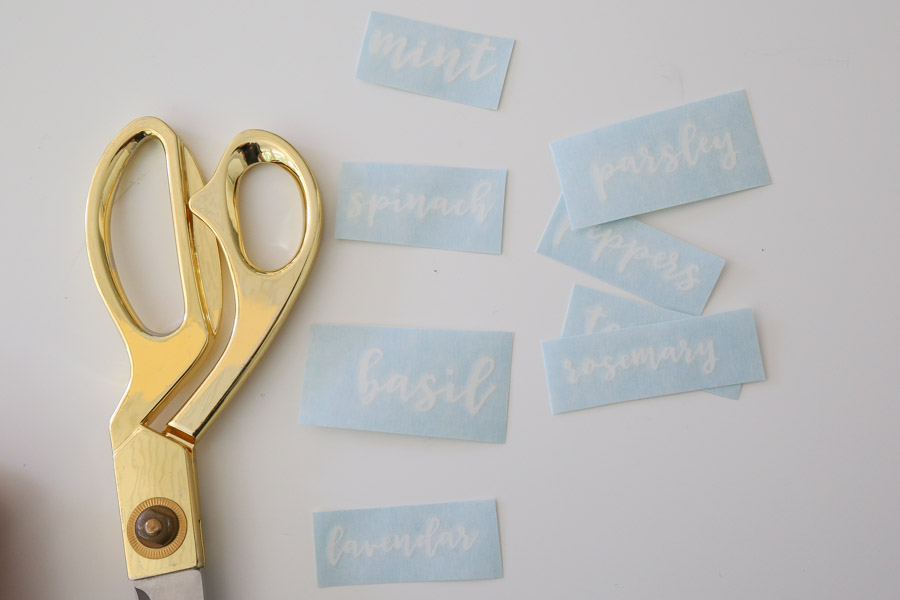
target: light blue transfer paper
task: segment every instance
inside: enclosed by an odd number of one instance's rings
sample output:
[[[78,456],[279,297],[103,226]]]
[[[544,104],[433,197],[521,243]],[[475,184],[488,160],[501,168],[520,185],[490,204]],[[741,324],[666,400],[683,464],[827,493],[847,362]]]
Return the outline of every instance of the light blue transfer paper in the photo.
[[[689,318],[543,342],[542,346],[552,412],[558,413],[631,400],[763,380],[765,377],[752,310],[746,309],[714,315]]]
[[[316,512],[313,516],[318,587],[375,583],[492,579],[503,577],[496,504],[493,499],[463,502],[326,512]]]
[[[513,333],[504,332],[452,331],[333,325],[313,325],[304,377],[299,420],[301,424],[501,443],[505,442]]]
[[[576,229],[772,183],[745,93],[739,91],[660,112],[555,141],[550,145],[572,226]]]
[[[335,233],[337,238],[445,249],[497,254],[501,253],[506,170],[374,163],[343,163],[342,167]]]
[[[469,105],[497,110],[498,106],[515,40],[513,40],[434,25],[377,12],[371,11],[356,72],[357,79]]]
[[[611,223],[578,230],[570,228],[563,201],[559,200],[536,251],[541,254],[566,264],[661,306],[693,315],[701,314],[724,265],[724,260],[634,219],[624,219]]]
[[[575,284],[572,291],[563,328],[562,336],[567,337],[622,329],[630,327],[688,318],[689,315],[599,291]],[[739,399],[741,385],[732,385],[704,390],[717,395],[732,399]]]

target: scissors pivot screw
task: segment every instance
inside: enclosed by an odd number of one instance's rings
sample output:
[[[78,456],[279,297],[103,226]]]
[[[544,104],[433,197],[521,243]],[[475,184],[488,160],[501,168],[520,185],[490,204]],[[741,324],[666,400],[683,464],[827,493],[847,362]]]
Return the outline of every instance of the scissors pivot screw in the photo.
[[[178,504],[167,498],[152,498],[139,504],[132,513],[128,526],[128,540],[132,547],[137,553],[146,558],[164,558],[175,552],[184,540],[186,535],[186,522],[184,513]]]
[[[150,537],[155,536],[161,532],[162,525],[158,519],[150,518],[144,525],[144,530]]]
[[[174,540],[179,528],[177,516],[172,510],[162,506],[154,506],[146,509],[138,515],[135,525],[135,532],[141,543],[148,547],[157,548],[164,547]]]

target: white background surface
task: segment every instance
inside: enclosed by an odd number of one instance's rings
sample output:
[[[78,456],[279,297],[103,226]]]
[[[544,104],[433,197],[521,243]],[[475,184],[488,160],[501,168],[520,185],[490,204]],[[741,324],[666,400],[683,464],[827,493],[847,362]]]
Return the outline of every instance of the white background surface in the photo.
[[[232,136],[247,127],[270,129],[291,141],[312,165],[322,189],[327,224],[318,264],[294,311],[255,373],[198,447],[208,598],[394,598],[894,598],[900,595],[897,372],[900,292],[897,275],[898,16],[895,2],[484,2],[189,3],[4,3],[0,18],[3,146],[2,297],[3,335],[0,464],[0,595],[8,599],[129,598],[106,424],[130,376],[125,349],[95,289],[85,254],[83,215],[91,174],[108,141],[131,119],[148,113],[163,118],[182,136],[208,177]],[[645,221],[728,260],[706,312],[754,308],[769,379],[746,387],[737,402],[698,392],[553,416],[549,409],[539,342],[559,335],[572,283],[605,285],[533,252],[559,192],[547,142],[580,131],[742,88],[747,90],[774,185],[648,215]],[[309,326],[315,322],[514,331],[515,337],[507,444],[498,445],[296,426]],[[316,589],[311,511],[487,498],[498,500],[505,578],[486,582],[401,584]],[[334,240],[333,227],[339,168],[342,160],[423,163],[509,169],[503,255],[490,256]],[[499,112],[488,111],[358,82],[353,75],[369,8],[517,40]],[[134,238],[132,248],[157,247],[167,217],[159,163],[153,161],[142,189],[157,233]],[[163,261],[161,288],[147,291],[146,310],[170,323],[173,270]],[[264,190],[280,181],[269,173],[246,196],[265,204]],[[276,248],[286,238],[282,228],[261,238]],[[123,222],[137,229],[143,213],[123,211]]]

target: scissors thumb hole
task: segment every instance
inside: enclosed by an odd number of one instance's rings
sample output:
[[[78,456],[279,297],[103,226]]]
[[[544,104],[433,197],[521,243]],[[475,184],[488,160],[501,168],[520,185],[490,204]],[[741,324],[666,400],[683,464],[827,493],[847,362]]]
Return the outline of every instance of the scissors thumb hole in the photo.
[[[259,163],[242,174],[238,182],[236,201],[241,237],[244,251],[249,262],[262,271],[274,271],[283,267],[298,253],[306,225],[302,191],[298,182],[289,169],[274,163]]]
[[[116,190],[111,212],[110,237],[111,252],[122,288],[136,315],[147,330],[157,334],[172,333],[182,322],[185,310],[176,250],[170,203],[162,200],[170,196],[165,151],[160,141],[151,137],[138,146],[122,171]]]

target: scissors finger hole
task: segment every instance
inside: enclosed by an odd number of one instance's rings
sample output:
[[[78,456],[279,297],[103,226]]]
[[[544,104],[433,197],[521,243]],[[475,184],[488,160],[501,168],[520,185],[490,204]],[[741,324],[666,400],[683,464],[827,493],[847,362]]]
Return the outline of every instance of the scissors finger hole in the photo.
[[[262,271],[275,271],[287,264],[299,251],[305,225],[304,218],[305,214],[302,202],[302,191],[298,182],[288,169],[273,163],[258,163],[242,174],[238,181],[236,201],[241,238],[245,255],[252,265]]]
[[[182,321],[185,309],[178,266],[172,218],[166,156],[162,143],[151,136],[140,143],[126,164],[117,183],[110,220],[110,249],[118,278],[131,309],[144,328],[156,334],[165,334],[174,331]]]

